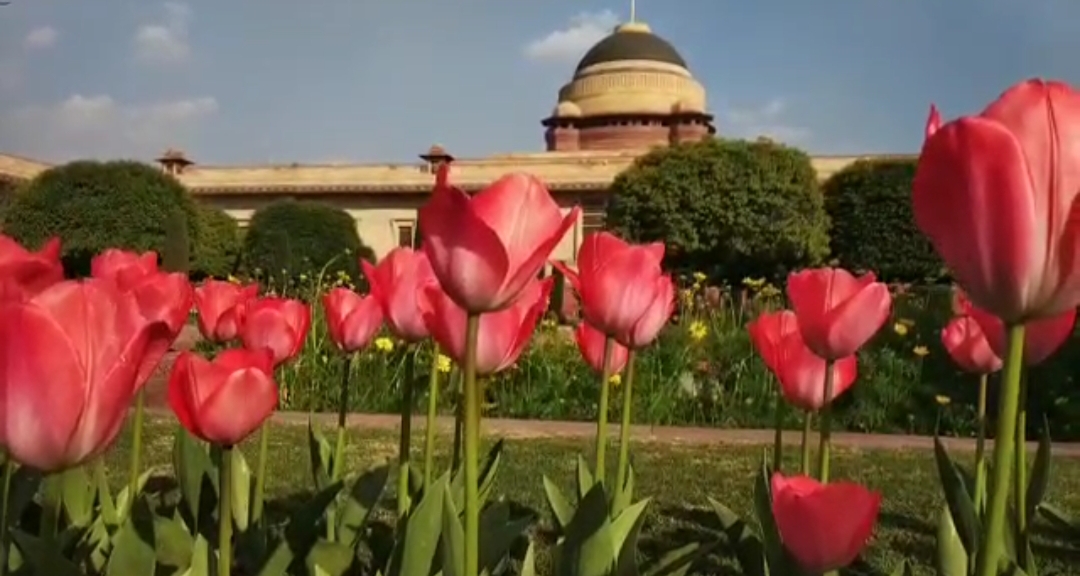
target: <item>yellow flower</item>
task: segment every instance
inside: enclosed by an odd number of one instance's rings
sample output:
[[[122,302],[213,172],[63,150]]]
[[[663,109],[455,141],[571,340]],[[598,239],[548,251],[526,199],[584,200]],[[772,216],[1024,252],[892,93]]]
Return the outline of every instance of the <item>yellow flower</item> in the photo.
[[[935,400],[938,404],[942,406],[948,406],[951,402],[951,397],[944,395],[936,395]]]
[[[552,328],[556,326],[556,321],[550,317],[548,318],[544,318],[541,322],[541,326],[547,328]]]
[[[914,354],[919,357],[924,357],[929,354],[929,349],[925,346],[922,345],[914,347],[913,351]]]
[[[443,373],[450,373],[452,364],[450,358],[442,354],[438,354],[436,362],[437,362],[437,368],[438,372]]]
[[[241,284],[242,282],[240,279],[235,276],[231,274],[230,274],[227,279],[229,283],[237,284]]]
[[[694,294],[693,290],[684,289],[680,291],[680,298],[684,305],[689,306],[693,304]]]
[[[899,323],[904,325],[910,328],[911,327],[913,327],[917,324],[914,320],[906,318],[900,318]]]
[[[767,284],[764,278],[751,278],[747,277],[742,280],[743,286],[751,290],[758,290],[762,288]]]
[[[611,375],[609,379],[609,384],[614,387],[620,386],[621,382],[621,375],[618,373],[616,373]]]
[[[771,298],[780,295],[780,290],[771,284],[766,284],[760,289],[759,293],[762,297],[767,298]]]
[[[695,282],[696,283],[700,283],[704,282],[707,278],[707,275],[701,272],[696,272],[693,274],[693,278]]]
[[[906,336],[908,333],[908,326],[901,322],[896,322],[893,326],[894,332],[900,336]]]
[[[301,273],[299,279],[302,281],[307,281],[308,279],[308,275],[304,273]]]
[[[690,324],[689,330],[689,334],[692,340],[696,341],[700,341],[708,335],[708,327],[701,321],[695,321]]]
[[[384,337],[379,337],[374,341],[374,345],[377,350],[384,353],[388,353],[393,351],[394,347],[394,342],[390,338]]]

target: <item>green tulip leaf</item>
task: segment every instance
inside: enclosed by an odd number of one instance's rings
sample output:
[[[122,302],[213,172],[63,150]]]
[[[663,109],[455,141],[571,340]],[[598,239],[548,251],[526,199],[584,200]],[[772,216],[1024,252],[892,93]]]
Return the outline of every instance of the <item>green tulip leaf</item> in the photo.
[[[1051,443],[1049,422],[1044,413],[1042,432],[1034,460],[1027,487],[1026,501],[1027,507],[1026,516],[1029,520],[1035,517],[1038,506],[1044,498],[1048,488],[1049,481],[1051,477]]]
[[[398,547],[391,561],[387,576],[429,576],[441,537],[442,525],[443,504],[447,491],[448,477],[444,475],[432,487],[405,519],[399,521]]]
[[[755,514],[760,527],[762,540],[768,571],[784,572],[782,568],[786,560],[786,556],[772,512],[771,475],[767,452],[762,458],[758,473],[755,477],[753,499]]]
[[[175,514],[171,517],[156,515],[153,520],[156,539],[156,551],[157,563],[175,568],[179,571],[186,570],[192,563],[192,556],[195,545],[195,539],[190,533],[179,515]]]
[[[116,504],[112,496],[103,459],[99,458],[92,464],[94,485],[96,492],[100,513],[104,522],[112,526],[119,525],[121,516],[118,512]]]
[[[694,542],[666,553],[655,563],[644,572],[644,576],[685,576],[695,562],[713,552],[721,542],[716,542],[704,546],[699,543]]]
[[[102,572],[105,567],[110,555],[112,544],[110,533],[110,528],[106,526],[106,521],[104,515],[99,515],[83,533],[77,548],[87,555],[86,560],[97,574]]]
[[[29,467],[22,466],[17,468],[12,476],[10,490],[8,498],[8,509],[9,519],[22,517],[26,512],[29,506],[34,503],[34,498],[38,493],[44,477],[38,472]]]
[[[901,560],[893,570],[890,574],[890,576],[912,576],[912,571],[910,566],[906,560]],[[940,572],[938,576],[944,576]]]
[[[419,465],[414,462],[407,468],[409,476],[409,487],[410,495],[415,502],[418,496],[421,500],[424,487],[424,477]]]
[[[308,432],[309,458],[313,480],[317,490],[322,490],[330,484],[330,477],[332,468],[333,448],[329,442],[322,433],[314,424],[313,420],[309,419]]]
[[[579,454],[578,458],[577,473],[577,487],[579,500],[583,500],[588,493],[592,490],[597,480],[594,476],[587,462],[583,456]]]
[[[366,472],[352,482],[348,497],[339,507],[338,528],[339,541],[346,543],[353,549],[359,544],[365,528],[369,521],[372,513],[385,492],[388,480],[390,468],[387,464]]]
[[[940,512],[937,526],[935,566],[938,576],[967,576],[969,567],[969,556],[961,540],[947,504]]]
[[[232,517],[238,529],[242,532],[247,531],[249,524],[250,510],[254,487],[252,480],[253,474],[241,450],[229,450],[232,459],[231,480],[232,487],[230,502]]]
[[[980,521],[976,513],[971,494],[966,485],[963,475],[948,454],[939,437],[934,438],[934,455],[948,508],[959,537],[968,555],[974,554],[979,541],[979,535],[981,531]]]
[[[531,515],[525,515],[518,518],[511,518],[511,507],[504,499],[491,503],[482,510],[480,520],[480,541],[479,560],[481,572],[487,571],[493,574],[498,566],[507,556],[513,543],[537,520]]]
[[[521,569],[520,576],[538,576],[535,565],[536,565],[535,558],[535,544],[530,541],[530,542],[523,560]]]
[[[628,465],[628,468],[624,486],[616,486],[614,489],[614,495],[610,510],[612,517],[616,516],[629,506],[630,506],[633,500],[634,486],[634,469],[632,465]]]
[[[480,481],[478,490],[480,505],[483,506],[487,499],[494,484],[501,462],[505,441],[501,438],[487,453],[481,467]],[[450,485],[456,508],[460,510],[464,509],[464,473],[462,467],[452,477]]]
[[[566,527],[565,536],[559,547],[557,574],[561,576],[607,576],[613,567],[618,552],[613,543],[611,523],[609,519],[607,500],[602,484],[597,483],[585,495],[580,502],[572,520]]]
[[[125,518],[128,514],[128,509],[132,504],[131,499],[128,494],[129,490],[126,485],[117,495],[115,502],[116,511],[119,517],[117,521],[114,525],[119,522],[119,518]],[[137,494],[142,492],[145,486],[153,474],[153,470],[146,470],[137,478],[136,485]],[[104,472],[104,467],[101,471]]]
[[[638,541],[645,518],[644,512],[650,500],[646,499],[628,507],[621,513],[617,515],[612,523],[612,540],[613,548],[616,552],[615,571],[615,576],[638,576]]]
[[[10,534],[15,544],[19,549],[23,558],[34,568],[32,574],[39,574],[51,576],[83,576],[82,570],[77,566],[57,552],[53,545],[47,544],[43,540],[19,530],[12,530]]]
[[[1080,519],[1075,518],[1053,504],[1043,502],[1038,507],[1038,511],[1039,515],[1055,528],[1069,535],[1073,538],[1080,538]]]
[[[567,500],[559,488],[545,475],[543,478],[543,483],[548,505],[551,511],[559,532],[563,532],[572,519],[574,514],[574,508]]]
[[[174,475],[179,486],[184,507],[195,529],[201,523],[200,512],[209,508],[208,498],[204,500],[203,487],[208,480],[211,486],[216,484],[216,471],[204,444],[190,435],[182,426],[178,426],[174,437],[173,462]]]
[[[208,540],[201,535],[197,535],[192,549],[191,564],[180,576],[210,576],[210,567],[209,562],[211,550]]]
[[[318,540],[308,553],[305,564],[309,575],[314,576],[343,576],[353,564],[355,560],[354,550],[349,546],[340,543],[323,540]]]
[[[463,526],[449,489],[444,496],[443,507],[441,544],[442,560],[442,576],[463,576],[465,564],[464,553],[465,539]]]
[[[69,469],[59,474],[62,488],[62,496],[63,508],[72,526],[83,528],[88,527],[94,518],[94,508],[96,497],[96,486],[83,466]]]
[[[761,539],[745,521],[723,504],[709,497],[709,502],[720,521],[722,530],[735,553],[741,567],[748,576],[764,576],[767,572],[765,549]]]
[[[257,576],[286,576],[290,565],[295,558],[305,558],[318,539],[318,527],[327,510],[341,492],[342,482],[335,482],[319,492],[291,514],[283,535],[264,562]]]
[[[112,549],[104,576],[154,575],[157,560],[156,543],[153,518],[145,499],[136,499],[133,505],[132,512],[121,525],[112,540]]]

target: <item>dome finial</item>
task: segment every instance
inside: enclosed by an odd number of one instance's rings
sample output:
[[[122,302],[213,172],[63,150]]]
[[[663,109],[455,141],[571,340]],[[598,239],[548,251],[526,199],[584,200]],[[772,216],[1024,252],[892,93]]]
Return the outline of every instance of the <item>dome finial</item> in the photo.
[[[636,22],[636,0],[630,0],[630,14],[629,19],[630,23]]]

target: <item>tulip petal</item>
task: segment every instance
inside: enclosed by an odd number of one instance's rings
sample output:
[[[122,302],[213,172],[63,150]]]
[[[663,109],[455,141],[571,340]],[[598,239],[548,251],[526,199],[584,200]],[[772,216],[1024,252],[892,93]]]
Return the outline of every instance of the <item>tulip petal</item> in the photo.
[[[223,444],[232,445],[238,443],[252,434],[272,414],[278,403],[278,388],[270,376],[265,372],[256,368],[244,368],[230,373],[225,382],[216,388],[201,407],[199,417],[200,427],[206,437]]]

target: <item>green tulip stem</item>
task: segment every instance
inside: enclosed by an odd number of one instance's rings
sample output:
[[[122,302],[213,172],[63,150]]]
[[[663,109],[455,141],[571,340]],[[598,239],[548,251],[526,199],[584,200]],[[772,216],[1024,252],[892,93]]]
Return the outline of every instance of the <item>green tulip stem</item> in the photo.
[[[606,337],[603,351],[599,401],[597,419],[597,429],[595,443],[595,477],[600,484],[604,484],[606,480],[606,452],[608,437],[607,431],[608,425],[611,381],[612,375],[612,360],[615,342],[613,337]]]
[[[128,490],[128,512],[132,509],[138,489],[139,478],[141,474],[141,452],[142,454],[145,403],[144,397],[145,393],[145,386],[137,392],[135,400],[135,410],[132,428],[132,448],[130,459]]]
[[[62,509],[64,477],[62,472],[50,474],[43,481],[41,527],[40,535],[47,548],[54,546],[59,546],[58,539]]]
[[[351,373],[355,355],[349,354],[343,358],[342,365],[343,373],[340,384],[337,425],[337,435],[331,473],[332,481],[340,480],[344,474],[344,466],[347,429],[346,424],[348,409]]]
[[[463,431],[463,413],[462,404],[463,402],[462,379],[461,371],[456,369],[451,376],[451,389],[453,390],[454,402],[454,432],[453,447],[451,465],[451,472],[455,472],[460,468],[461,464],[462,435]]]
[[[803,426],[801,442],[801,450],[800,473],[807,476],[811,475],[810,464],[811,455],[810,440],[810,435],[812,430],[813,412],[807,410],[803,416]]]
[[[224,445],[221,450],[221,461],[219,469],[219,505],[218,515],[219,519],[218,542],[218,576],[231,576],[232,554],[232,487],[233,447]]]
[[[6,576],[8,572],[8,554],[9,548],[8,525],[8,505],[10,497],[10,489],[15,467],[14,461],[5,449],[4,454],[3,489],[2,490],[2,501],[0,501],[0,576]]]
[[[783,444],[783,430],[785,414],[784,407],[785,409],[784,399],[778,383],[775,394],[774,421],[774,435],[773,458],[773,472],[782,470]]]
[[[400,412],[400,430],[398,464],[397,511],[399,519],[407,516],[410,508],[410,469],[411,430],[416,351],[414,345],[409,345],[405,351],[405,364],[404,377],[402,381],[402,392]]]
[[[1027,552],[1029,543],[1028,534],[1027,497],[1026,426],[1027,404],[1027,397],[1028,391],[1026,374],[1022,372],[1020,378],[1015,436],[1015,449],[1014,472],[1016,477],[1013,482],[1014,494],[1014,503],[1016,510],[1016,542],[1018,566],[1026,570],[1028,566]]]
[[[634,367],[636,356],[632,349],[628,353],[626,366],[622,383],[623,401],[621,426],[620,431],[619,456],[616,485],[616,490],[621,492],[625,489],[629,471],[630,434],[632,419],[632,396],[635,373]]]
[[[261,520],[264,508],[265,492],[266,469],[268,460],[269,438],[269,422],[264,422],[260,428],[259,435],[259,450],[257,458],[257,475],[255,479],[254,497],[252,503],[250,520],[253,525]]]
[[[480,517],[479,494],[479,432],[481,421],[481,399],[476,370],[476,360],[480,315],[471,312],[467,318],[465,342],[465,355],[463,364],[463,418],[465,507],[464,524],[465,542],[464,561],[464,576],[479,576],[479,525]]]
[[[1013,471],[1014,445],[1019,404],[1021,374],[1023,367],[1024,324],[1016,324],[1007,327],[1008,340],[1007,351],[999,393],[999,411],[995,436],[992,467],[988,487],[988,503],[985,523],[976,557],[976,567],[975,576],[997,576],[1000,559],[1003,553],[1011,475]]]
[[[830,475],[831,414],[831,401],[833,393],[834,379],[834,360],[827,360],[825,366],[825,372],[823,392],[823,402],[821,410],[818,460],[818,478],[821,483],[828,483]]]
[[[986,490],[985,443],[986,435],[986,410],[988,387],[988,374],[983,374],[980,378],[978,393],[977,414],[977,432],[975,462],[975,495],[974,499],[977,511],[981,513],[985,508]]]
[[[438,411],[439,385],[439,364],[440,352],[437,344],[432,340],[432,354],[428,386],[428,401],[425,434],[424,461],[424,485],[425,491],[431,484],[434,472],[434,452],[436,440],[436,423]]]

